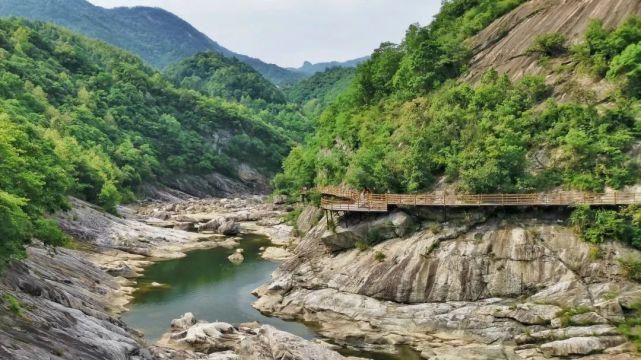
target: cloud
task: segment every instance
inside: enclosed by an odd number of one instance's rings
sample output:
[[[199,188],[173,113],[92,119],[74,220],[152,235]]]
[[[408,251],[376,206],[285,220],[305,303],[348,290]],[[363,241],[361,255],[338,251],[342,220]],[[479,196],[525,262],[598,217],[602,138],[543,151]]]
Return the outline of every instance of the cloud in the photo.
[[[369,54],[383,41],[399,42],[409,25],[416,22],[427,24],[440,7],[440,0],[232,0],[88,0],[97,5],[107,7],[140,5],[161,7],[178,15],[222,45],[232,50],[284,66],[298,66],[305,60],[316,62],[336,60],[346,60]]]

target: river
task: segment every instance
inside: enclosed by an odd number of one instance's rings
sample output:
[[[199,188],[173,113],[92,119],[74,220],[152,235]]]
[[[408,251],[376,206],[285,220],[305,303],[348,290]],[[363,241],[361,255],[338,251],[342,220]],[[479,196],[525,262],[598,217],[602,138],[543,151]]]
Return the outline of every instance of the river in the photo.
[[[244,234],[239,246],[244,250],[245,261],[239,265],[232,264],[227,258],[235,249],[217,248],[190,252],[184,258],[156,262],[147,268],[138,282],[129,311],[121,317],[129,326],[143,332],[147,341],[154,344],[168,330],[171,320],[181,317],[185,312],[192,312],[197,319],[209,321],[221,321],[237,325],[244,322],[257,321],[308,339],[319,338],[312,328],[298,322],[292,322],[265,316],[253,308],[251,304],[255,299],[251,291],[265,283],[279,263],[262,259],[259,254],[261,247],[270,245],[269,238],[260,235]],[[368,353],[343,350],[345,354],[367,357],[377,360],[404,359],[414,359],[413,353],[406,352],[401,357],[382,354]],[[151,286],[155,282],[162,286]]]

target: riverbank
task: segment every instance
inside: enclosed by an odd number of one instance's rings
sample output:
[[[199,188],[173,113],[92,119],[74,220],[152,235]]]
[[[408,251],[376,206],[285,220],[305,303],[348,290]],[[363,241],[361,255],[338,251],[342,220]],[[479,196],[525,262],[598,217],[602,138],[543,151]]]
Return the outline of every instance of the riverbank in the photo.
[[[162,203],[149,203],[141,206],[120,208],[121,217],[106,214],[94,206],[76,199],[71,199],[72,210],[60,215],[59,221],[64,230],[74,237],[74,249],[47,249],[37,245],[29,248],[29,256],[26,260],[17,262],[4,272],[0,288],[2,298],[0,309],[0,357],[10,359],[48,358],[53,359],[154,359],[175,358],[177,350],[152,346],[144,342],[142,335],[117,318],[126,310],[134,289],[135,282],[146,267],[160,260],[181,258],[190,251],[220,247],[236,248],[239,240],[235,235],[247,231],[269,234],[285,245],[289,231],[282,219],[287,209],[285,204],[266,204],[260,196],[234,199],[184,200],[170,204]],[[313,346],[311,342],[295,337],[296,347]],[[199,359],[207,355],[191,351],[188,358]],[[193,233],[193,227],[207,225],[208,229]],[[165,211],[164,216],[155,216],[159,211]],[[170,328],[168,322],[163,328]]]

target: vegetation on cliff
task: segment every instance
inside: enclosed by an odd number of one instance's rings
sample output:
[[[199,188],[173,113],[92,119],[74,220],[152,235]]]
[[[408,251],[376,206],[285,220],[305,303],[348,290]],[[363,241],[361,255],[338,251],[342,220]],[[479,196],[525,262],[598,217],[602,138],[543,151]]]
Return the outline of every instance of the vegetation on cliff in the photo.
[[[34,237],[51,244],[61,244],[65,239],[55,225],[45,217],[50,212],[65,208],[67,195],[73,194],[112,211],[121,200],[129,198],[143,180],[159,179],[179,173],[208,173],[216,171],[235,177],[238,159],[242,159],[267,174],[277,170],[283,157],[287,153],[290,141],[259,119],[250,117],[250,112],[241,105],[201,95],[193,91],[175,88],[159,74],[144,66],[141,60],[120,50],[66,31],[55,26],[12,19],[0,21],[0,239],[0,264],[23,253],[22,245]]]
[[[554,90],[542,77],[526,76],[517,81],[510,81],[507,76],[489,70],[476,86],[455,80],[466,71],[471,52],[464,40],[482,29],[494,19],[517,6],[522,1],[471,1],[453,0],[445,2],[441,13],[427,27],[411,26],[401,45],[385,43],[373,54],[372,59],[359,67],[354,81],[346,92],[322,114],[318,130],[307,145],[294,149],[285,161],[284,170],[274,181],[281,191],[292,192],[307,185],[347,183],[356,188],[366,188],[378,192],[403,192],[428,191],[443,178],[462,191],[473,193],[527,192],[556,188],[599,191],[605,187],[618,188],[635,183],[638,173],[629,151],[639,139],[638,105],[636,84],[639,80],[639,19],[631,19],[617,29],[606,30],[598,22],[591,25],[582,44],[568,50],[564,36],[549,34],[536,38],[531,52],[547,57],[569,56],[571,71],[587,68],[621,86],[623,91],[613,92],[606,108],[589,98],[573,99],[559,103],[554,96]]]

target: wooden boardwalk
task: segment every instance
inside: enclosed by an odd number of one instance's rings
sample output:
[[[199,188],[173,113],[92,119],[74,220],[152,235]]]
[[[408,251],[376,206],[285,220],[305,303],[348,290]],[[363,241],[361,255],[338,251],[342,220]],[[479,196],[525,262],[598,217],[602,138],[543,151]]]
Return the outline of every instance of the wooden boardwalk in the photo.
[[[321,187],[316,190],[322,194],[321,207],[326,210],[354,212],[387,212],[390,205],[399,206],[457,207],[484,207],[531,206],[566,206],[589,205],[624,205],[641,204],[641,192],[613,192],[605,193],[571,192],[538,193],[522,194],[454,194],[442,192],[419,194],[380,194],[362,193],[343,187]]]

